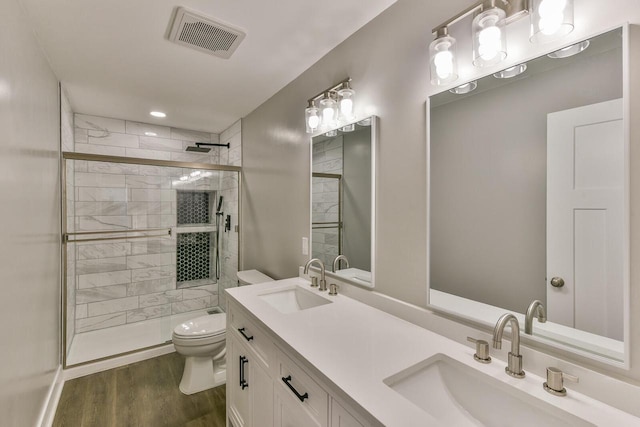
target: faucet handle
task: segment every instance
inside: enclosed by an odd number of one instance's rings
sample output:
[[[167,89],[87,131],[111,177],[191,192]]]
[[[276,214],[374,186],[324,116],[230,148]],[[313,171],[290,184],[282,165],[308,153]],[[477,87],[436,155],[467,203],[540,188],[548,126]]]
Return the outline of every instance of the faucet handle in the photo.
[[[318,287],[318,277],[316,276],[312,276],[311,279],[311,287]]]
[[[567,374],[563,372],[559,369],[554,367],[547,367],[547,381],[543,385],[544,390],[554,395],[561,396],[565,396],[567,392],[563,382],[565,379],[574,382],[579,382],[579,378],[575,376]]]
[[[491,362],[489,346],[488,342],[484,340],[479,340],[471,337],[467,337],[467,341],[471,342],[476,344],[476,351],[474,355],[474,359],[479,362],[487,364]]]

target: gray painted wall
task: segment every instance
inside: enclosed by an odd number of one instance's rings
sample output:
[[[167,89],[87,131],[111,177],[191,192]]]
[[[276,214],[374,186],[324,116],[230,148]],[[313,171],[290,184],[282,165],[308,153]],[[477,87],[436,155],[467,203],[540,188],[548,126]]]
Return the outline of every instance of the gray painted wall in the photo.
[[[425,100],[430,89],[428,73],[428,44],[431,39],[431,28],[452,13],[469,5],[467,0],[448,1],[444,12],[436,12],[433,3],[419,0],[400,0],[329,53],[243,120],[243,268],[256,268],[274,277],[281,278],[294,276],[308,258],[301,253],[301,237],[309,235],[310,137],[305,133],[304,110],[308,98],[348,76],[352,77],[357,96],[356,113],[361,117],[377,114],[380,118],[380,144],[377,162],[377,221],[376,291],[423,306],[426,301],[426,191]]]
[[[30,28],[30,24],[16,0],[0,1],[0,14],[3,18],[0,33],[0,125],[4,133],[0,145],[0,188],[2,196],[0,212],[0,236],[3,243],[0,247],[0,270],[2,274],[3,295],[0,299],[0,341],[2,345],[0,369],[0,411],[3,426],[30,426],[35,425],[58,366],[60,353],[60,254],[59,121],[58,84]]]
[[[343,252],[350,261],[350,266],[371,272],[371,138],[371,126],[353,132],[344,134],[343,153],[343,199],[344,203],[343,212]]]
[[[548,113],[579,107],[622,97],[622,49],[616,49],[598,55],[578,57],[569,65],[526,77],[489,91],[474,93],[470,96],[432,109],[431,120],[431,286],[435,289],[518,312],[525,312],[530,302],[536,299],[546,301],[546,179],[547,135],[546,122]]]

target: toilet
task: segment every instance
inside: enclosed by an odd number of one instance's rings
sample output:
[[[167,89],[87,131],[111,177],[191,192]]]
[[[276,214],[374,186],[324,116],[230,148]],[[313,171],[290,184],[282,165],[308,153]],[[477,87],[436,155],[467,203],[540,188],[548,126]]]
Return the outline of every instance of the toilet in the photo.
[[[175,327],[172,336],[172,340],[177,353],[185,356],[185,365],[179,388],[182,393],[189,395],[222,385],[226,382],[226,365],[225,361],[226,349],[225,341],[226,337],[226,313],[215,313],[194,318]],[[247,285],[273,281],[272,278],[256,270],[245,270],[237,273],[238,283],[242,285]]]

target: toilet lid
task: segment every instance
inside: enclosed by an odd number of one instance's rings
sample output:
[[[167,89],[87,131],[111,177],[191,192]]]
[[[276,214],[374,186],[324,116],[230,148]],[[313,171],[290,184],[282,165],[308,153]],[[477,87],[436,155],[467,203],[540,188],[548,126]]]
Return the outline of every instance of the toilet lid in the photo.
[[[226,326],[226,315],[223,313],[218,313],[216,314],[206,315],[188,321],[179,325],[174,329],[174,333],[179,336],[188,337],[201,337],[221,334],[225,332]]]

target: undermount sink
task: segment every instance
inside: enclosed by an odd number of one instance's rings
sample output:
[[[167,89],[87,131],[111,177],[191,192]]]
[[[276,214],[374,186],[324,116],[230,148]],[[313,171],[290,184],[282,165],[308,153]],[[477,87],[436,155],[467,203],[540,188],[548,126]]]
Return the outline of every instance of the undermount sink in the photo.
[[[384,383],[438,420],[442,421],[443,425],[460,427],[467,426],[532,426],[595,426],[588,422],[547,403],[443,354],[438,354],[385,379]]]
[[[259,295],[259,297],[277,310],[284,314],[296,312],[331,303],[331,301],[314,293],[294,285],[294,287],[292,287]]]

